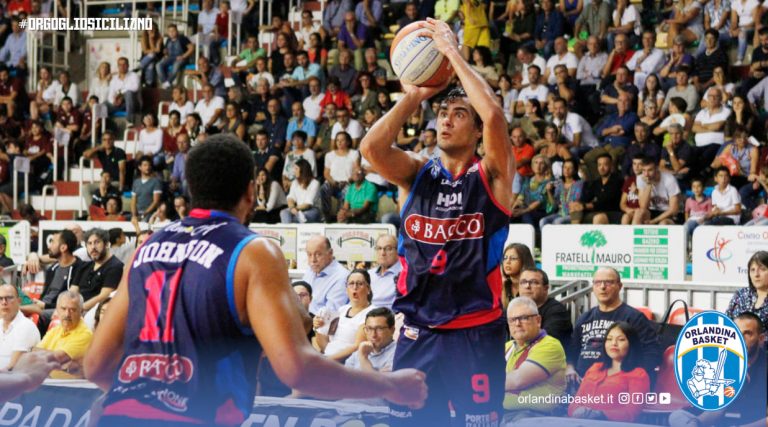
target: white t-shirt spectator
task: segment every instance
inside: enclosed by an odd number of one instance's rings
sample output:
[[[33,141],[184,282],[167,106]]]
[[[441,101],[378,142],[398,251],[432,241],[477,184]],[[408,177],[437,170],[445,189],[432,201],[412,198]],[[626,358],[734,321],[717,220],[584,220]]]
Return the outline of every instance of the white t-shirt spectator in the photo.
[[[731,110],[725,107],[721,107],[719,111],[712,114],[711,115],[708,109],[702,109],[695,117],[694,121],[704,125],[726,121],[731,114]],[[700,132],[695,134],[695,142],[697,147],[701,147],[713,144],[723,144],[725,139],[724,131],[717,132]]]
[[[331,138],[334,139],[339,132],[344,131],[348,133],[353,140],[362,138],[363,134],[363,129],[359,122],[354,119],[350,119],[348,124],[345,129],[338,120],[334,125],[331,132]]]
[[[578,59],[572,52],[567,52],[561,59],[557,54],[552,55],[549,59],[546,64],[546,68],[549,72],[548,84],[552,85],[556,84],[556,78],[554,70],[556,66],[561,64],[565,65],[567,69],[571,69],[576,70],[578,66]]]
[[[740,195],[737,189],[733,185],[728,185],[724,192],[720,192],[719,188],[717,185],[712,192],[711,199],[713,207],[718,207],[720,211],[727,211],[731,210],[737,205],[741,204]],[[727,217],[732,219],[737,226],[740,222],[740,215],[728,215]]]
[[[684,114],[679,113],[671,114],[664,119],[659,126],[663,128],[667,128],[673,124],[677,124],[685,128],[686,124],[686,118]]]
[[[214,31],[216,22],[216,17],[219,12],[218,8],[212,7],[210,11],[200,10],[198,17],[198,26],[202,26],[202,33],[208,34]]]
[[[186,117],[190,114],[194,113],[195,107],[193,103],[188,99],[184,105],[178,105],[175,101],[171,103],[169,107],[168,112],[174,111],[178,111],[180,114],[180,123],[184,124]]]
[[[52,103],[57,106],[60,105],[61,101],[65,96],[71,98],[73,105],[79,105],[80,101],[80,96],[78,88],[75,83],[70,83],[68,91],[64,92],[63,88],[59,81],[53,81],[49,87],[43,93],[43,99],[47,102]],[[101,97],[99,102],[102,102]]]
[[[139,151],[146,155],[153,155],[157,154],[162,150],[163,144],[163,132],[160,128],[156,128],[152,133],[148,132],[147,129],[142,129],[139,134],[139,139],[137,149]]]
[[[127,72],[123,79],[120,79],[119,75],[114,75],[110,81],[109,89],[108,102],[114,104],[117,95],[121,93],[132,92],[137,92],[139,89],[139,77],[137,73],[133,72]]]
[[[525,102],[531,99],[536,99],[540,102],[545,102],[547,98],[549,91],[546,85],[540,84],[533,90],[532,86],[527,86],[521,90],[518,96],[518,101]]]
[[[312,23],[311,27],[302,27],[298,30],[296,35],[298,40],[303,41],[304,50],[306,50],[310,47],[311,43],[310,37],[312,33],[320,32],[320,25],[317,21]]]
[[[206,126],[214,115],[216,111],[220,109],[223,110],[225,105],[224,104],[224,100],[218,96],[214,96],[209,103],[205,99],[201,99],[198,101],[194,111],[200,115],[202,121],[202,125]],[[222,121],[220,114],[218,121],[213,125],[216,125]]]
[[[38,329],[32,321],[28,319],[19,311],[11,323],[7,331],[5,331],[5,326],[4,321],[0,319],[0,369],[6,369],[10,363],[13,352],[28,352],[38,344],[41,339]]]
[[[302,188],[298,181],[294,180],[291,185],[287,199],[291,199],[299,206],[306,204],[314,204],[315,199],[320,186],[318,181],[313,178],[307,188]]]
[[[359,162],[359,152],[356,150],[349,150],[345,157],[340,156],[334,151],[328,152],[325,156],[325,166],[323,167],[330,169],[330,174],[334,181],[342,183],[347,182],[351,177],[353,168]]]
[[[652,186],[649,210],[665,211],[669,209],[670,203],[670,199],[674,196],[680,194],[680,189],[677,181],[673,174],[666,171],[659,170],[656,172],[660,174],[660,178],[659,182]],[[636,180],[638,192],[642,192],[649,184],[641,177]]]
[[[91,80],[88,87],[89,91],[89,96],[96,96],[100,103],[108,102],[109,98],[110,90],[110,86],[111,80],[103,81],[96,77]]]
[[[322,92],[315,97],[309,96],[304,99],[303,104],[304,111],[306,116],[312,120],[317,121],[320,117],[322,113],[322,108],[320,104],[325,95]]]
[[[588,147],[596,147],[598,142],[589,123],[583,117],[576,113],[570,112],[566,116],[564,125],[562,125],[562,133],[566,140],[572,143],[574,139],[575,134],[581,134],[581,138],[580,145]],[[560,121],[556,118],[553,121],[559,128],[561,125]]]
[[[634,22],[634,30],[633,30],[636,35],[640,35],[640,22],[639,15],[636,8],[630,4],[625,9],[621,17],[620,21],[620,25],[623,26],[629,24],[630,22]],[[618,9],[615,9],[612,14],[613,22],[615,22],[618,17]]]
[[[255,88],[260,80],[264,79],[268,82],[270,87],[274,86],[274,77],[271,73],[267,71],[262,71],[264,72],[257,73],[250,76],[247,81],[251,86]]]
[[[739,28],[744,28],[750,25],[754,22],[753,16],[754,12],[761,4],[756,0],[747,0],[743,2],[740,0],[736,0],[731,2],[731,6],[732,10],[736,12],[738,16],[738,22]]]
[[[335,334],[331,336],[328,344],[325,349],[324,354],[329,356],[339,352],[345,348],[355,344],[358,330],[365,324],[365,318],[368,312],[376,307],[370,305],[352,317],[347,317],[347,313],[351,308],[351,304],[343,305],[339,310],[339,319]]]
[[[530,65],[537,65],[540,69],[542,76],[546,68],[546,60],[540,55],[536,54],[531,64],[522,64],[522,68],[521,72],[522,78],[522,85],[525,86],[529,84],[528,74],[527,70]]]

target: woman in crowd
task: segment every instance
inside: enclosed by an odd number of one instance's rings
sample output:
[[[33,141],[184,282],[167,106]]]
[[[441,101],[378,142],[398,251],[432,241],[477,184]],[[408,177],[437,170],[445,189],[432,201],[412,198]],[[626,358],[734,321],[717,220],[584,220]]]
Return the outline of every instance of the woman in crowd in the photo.
[[[239,105],[233,102],[227,102],[225,109],[225,121],[221,133],[228,133],[236,135],[240,140],[245,140],[246,128],[243,122],[241,112]]]
[[[322,45],[322,39],[320,33],[312,33],[310,36],[310,43],[308,49],[306,49],[308,54],[308,58],[311,63],[319,64],[324,69],[326,68],[327,64],[328,51]]]
[[[104,220],[109,221],[126,221],[125,217],[122,213],[123,206],[122,199],[119,195],[113,195],[108,196],[105,203],[105,216]]]
[[[711,164],[712,169],[715,170],[721,166],[725,166],[729,168],[731,176],[730,184],[739,189],[746,186],[751,188],[751,184],[756,179],[758,172],[758,149],[747,141],[749,136],[744,128],[738,127],[734,132],[733,137],[733,141],[724,145],[721,150]],[[755,206],[747,206],[748,210]]]
[[[197,146],[199,136],[204,133],[204,128],[202,125],[202,121],[198,113],[192,113],[186,116],[184,125],[185,131],[189,135],[190,139],[190,143],[192,147]]]
[[[572,202],[578,202],[581,196],[583,185],[583,181],[579,180],[578,173],[578,164],[572,159],[563,160],[562,175],[562,179],[548,183],[546,189],[547,193],[548,203],[559,207],[558,211],[541,219],[538,225],[540,229],[549,224],[570,224],[570,211],[569,207]]]
[[[646,78],[643,88],[638,94],[638,112],[637,110],[638,117],[643,118],[645,114],[645,105],[646,101],[651,101],[655,103],[659,112],[661,111],[665,98],[665,94],[661,87],[659,79],[656,74],[649,74]]]
[[[306,147],[306,143],[307,133],[301,130],[294,132],[291,141],[292,149],[285,156],[283,167],[283,188],[287,191],[297,176],[294,172],[296,163],[301,159],[307,161],[310,166],[311,176],[315,177],[316,165],[315,152]]]
[[[747,133],[748,136],[754,136],[760,140],[760,135],[754,132],[759,129],[759,126],[755,126],[755,116],[744,96],[740,95],[735,95],[732,100],[732,112],[726,121],[725,132],[726,138],[734,136],[735,130],[739,127],[743,128]]]
[[[530,250],[526,245],[519,243],[511,243],[504,248],[501,271],[502,279],[502,299],[504,311],[511,300],[519,295],[519,280],[522,270],[528,268],[533,268],[536,266]]]
[[[764,251],[759,251],[754,253],[748,262],[748,287],[739,289],[733,296],[725,313],[728,317],[733,318],[745,312],[753,312],[763,321],[764,328],[768,328],[768,252]]]
[[[707,100],[710,92],[713,88],[720,89],[722,96],[722,102],[726,103],[732,99],[735,89],[735,84],[728,81],[726,77],[726,72],[722,66],[718,66],[713,69],[712,79],[713,77],[713,84],[705,91],[700,103],[702,109],[707,107]]]
[[[564,161],[573,158],[566,140],[560,135],[557,126],[553,124],[547,124],[544,129],[544,139],[537,141],[534,145],[535,150],[541,155],[545,156],[551,164],[554,177],[558,178],[562,177],[562,169]]]
[[[109,62],[104,61],[99,64],[95,78],[90,81],[88,87],[90,95],[96,95],[101,103],[106,102],[108,99],[110,82],[112,77],[111,67]]]
[[[293,166],[293,172],[296,178],[292,181],[287,199],[287,203],[288,207],[280,211],[281,222],[285,224],[290,223],[297,223],[318,222],[321,217],[320,211],[315,205],[315,201],[318,195],[320,185],[318,181],[313,178],[311,166],[305,159],[298,159]]]
[[[664,21],[668,28],[668,46],[672,46],[676,36],[681,35],[686,46],[702,38],[704,33],[702,13],[701,12],[702,4],[696,0],[682,0],[675,4],[672,17]]]
[[[422,136],[422,133],[425,128],[426,123],[424,119],[424,113],[422,107],[418,107],[410,116],[399,132],[396,142],[399,147],[405,150],[412,150],[415,148]]]
[[[494,89],[498,88],[498,83],[499,77],[496,71],[493,61],[492,54],[489,48],[484,46],[477,46],[472,53],[472,68],[480,74],[488,83]]]
[[[144,114],[143,121],[144,128],[139,133],[139,137],[137,147],[137,151],[134,158],[138,159],[146,155],[153,157],[153,165],[156,170],[165,164],[165,160],[163,150],[163,139],[164,133],[158,126],[158,119],[156,115],[152,113]]]
[[[499,89],[495,92],[502,98],[503,103],[502,104],[505,116],[508,122],[512,122],[514,114],[514,108],[518,94],[517,90],[513,88],[512,78],[507,74],[502,74],[498,80]]]
[[[546,193],[547,184],[551,181],[551,167],[548,159],[540,154],[533,157],[532,162],[533,175],[529,177],[525,177],[522,182],[522,190],[517,199],[513,207],[512,218],[518,222],[529,224],[537,228],[541,219],[553,210],[554,206],[548,204]]]
[[[601,354],[597,360],[586,372],[579,387],[577,396],[613,396],[612,401],[605,398],[599,403],[586,403],[586,400],[569,405],[568,416],[577,418],[623,422],[633,422],[640,414],[643,408],[641,404],[618,404],[618,397],[619,393],[640,393],[644,394],[650,391],[650,380],[648,374],[640,365],[641,352],[639,339],[636,331],[627,322],[616,322],[607,329]]]
[[[274,224],[280,222],[280,211],[287,206],[287,201],[286,196],[280,183],[270,178],[269,172],[262,167],[258,172],[256,178],[256,201],[252,218],[253,222]]]
[[[158,60],[162,57],[163,51],[163,37],[158,28],[158,24],[154,23],[151,29],[142,31],[140,44],[142,55],[139,65],[143,79],[143,83],[149,86],[153,86],[155,82],[155,66]]]
[[[316,333],[316,342],[319,350],[332,359],[342,363],[353,353],[357,350],[361,342],[365,341],[365,335],[363,329],[367,313],[374,308],[371,303],[373,295],[371,287],[371,281],[369,273],[363,269],[355,269],[349,274],[346,284],[346,291],[350,302],[338,309],[338,321],[334,333]],[[326,325],[326,320],[324,316],[316,315],[313,320],[313,326],[316,331]]]
[[[378,102],[378,93],[376,89],[375,82],[371,74],[363,71],[358,74],[358,86],[357,95],[353,96],[351,100],[354,109],[353,112],[354,116],[360,120],[367,109],[376,107]]]
[[[43,95],[46,91],[53,83],[53,77],[48,67],[42,66],[39,70],[39,81],[38,81],[35,93],[35,98],[30,103],[30,120],[37,120],[40,115],[48,113],[50,110],[51,105],[43,97]]]

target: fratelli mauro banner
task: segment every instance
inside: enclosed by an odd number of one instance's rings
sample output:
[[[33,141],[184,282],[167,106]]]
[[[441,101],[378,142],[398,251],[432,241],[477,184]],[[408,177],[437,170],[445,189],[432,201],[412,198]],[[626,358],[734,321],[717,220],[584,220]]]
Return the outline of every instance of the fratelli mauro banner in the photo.
[[[642,280],[680,282],[685,279],[685,234],[682,226],[558,225],[549,225],[543,228],[542,247],[542,266],[552,279],[572,279],[591,278],[598,267],[610,266],[616,269],[624,280]]]

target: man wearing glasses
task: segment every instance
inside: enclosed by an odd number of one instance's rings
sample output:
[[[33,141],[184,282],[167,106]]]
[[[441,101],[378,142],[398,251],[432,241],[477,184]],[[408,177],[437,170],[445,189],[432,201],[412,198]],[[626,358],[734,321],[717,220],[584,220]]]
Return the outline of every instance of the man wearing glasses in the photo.
[[[629,323],[638,333],[642,346],[642,366],[651,377],[659,361],[662,351],[659,346],[655,329],[652,323],[639,311],[623,302],[619,296],[622,288],[621,278],[617,270],[611,267],[600,267],[593,275],[593,295],[599,304],[581,315],[576,322],[567,353],[568,361],[566,376],[569,383],[579,383],[582,377],[587,370],[601,355],[606,330],[615,322],[623,321]]]
[[[505,414],[503,426],[516,420],[529,417],[551,415],[552,411],[559,405],[555,402],[545,403],[537,400],[549,396],[559,396],[565,394],[566,384],[565,376],[566,362],[565,350],[559,340],[549,335],[542,327],[542,318],[539,314],[536,302],[529,297],[521,296],[512,300],[507,309],[507,319],[512,338],[505,346],[506,371],[504,409],[510,411]],[[521,284],[524,279],[521,275]]]
[[[375,246],[377,266],[369,270],[373,295],[372,305],[376,307],[381,307],[392,308],[396,294],[396,281],[399,275],[402,270],[402,266],[398,259],[397,250],[397,240],[395,236],[391,235],[381,235],[377,240]]]
[[[567,348],[570,337],[573,331],[573,328],[568,309],[560,302],[548,295],[549,291],[549,284],[548,275],[543,270],[536,268],[524,268],[521,273],[519,284],[519,295],[532,299],[536,304],[541,320],[541,328],[545,330],[548,335],[558,340],[564,348]]]

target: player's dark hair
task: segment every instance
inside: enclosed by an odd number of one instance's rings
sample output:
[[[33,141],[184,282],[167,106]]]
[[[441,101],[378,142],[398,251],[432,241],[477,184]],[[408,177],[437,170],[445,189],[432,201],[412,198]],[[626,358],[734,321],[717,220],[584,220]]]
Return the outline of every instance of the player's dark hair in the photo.
[[[621,363],[621,369],[624,373],[632,371],[636,368],[641,367],[641,343],[638,335],[634,328],[627,322],[622,321],[614,323],[607,329],[603,338],[603,342],[600,355],[595,363],[602,363],[601,370],[604,371],[612,367],[612,360],[605,350],[605,343],[608,335],[613,329],[618,328],[622,331],[627,338],[629,345],[628,351]]]
[[[467,97],[465,90],[461,87],[457,86],[450,90],[445,96],[442,101],[440,105],[440,109],[447,108],[448,104]],[[482,128],[482,121],[479,115],[475,109],[470,104],[470,109],[474,117],[475,126],[478,128]]]
[[[192,148],[189,152],[186,162],[187,179],[191,196],[191,204],[193,208],[212,209],[228,211],[233,210],[248,189],[249,183],[253,181],[255,165],[252,153],[246,144],[232,134],[217,134],[207,139],[205,143]]]
[[[747,265],[748,278],[748,282],[749,288],[753,291],[757,291],[752,281],[751,275],[749,273],[751,266],[756,263],[764,267],[768,268],[768,251],[756,251],[750,258]]]
[[[395,317],[393,312],[389,308],[385,307],[378,307],[369,311],[366,315],[366,319],[374,317],[385,317],[387,322],[388,327],[394,327],[395,321]]]
[[[70,230],[62,230],[59,234],[59,238],[60,244],[63,244],[67,246],[67,252],[71,254],[78,248],[77,242],[77,238],[74,233]]]

